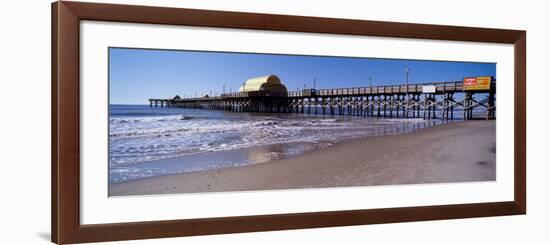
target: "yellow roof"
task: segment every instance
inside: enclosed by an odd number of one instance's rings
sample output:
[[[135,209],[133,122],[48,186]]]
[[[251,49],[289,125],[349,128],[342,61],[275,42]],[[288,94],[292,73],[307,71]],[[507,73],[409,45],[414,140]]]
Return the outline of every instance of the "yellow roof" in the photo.
[[[281,82],[279,78],[275,75],[267,75],[269,76],[264,76],[251,78],[246,81],[244,85],[239,88],[239,92],[243,92],[258,91],[262,90],[263,88],[272,87],[284,87]]]

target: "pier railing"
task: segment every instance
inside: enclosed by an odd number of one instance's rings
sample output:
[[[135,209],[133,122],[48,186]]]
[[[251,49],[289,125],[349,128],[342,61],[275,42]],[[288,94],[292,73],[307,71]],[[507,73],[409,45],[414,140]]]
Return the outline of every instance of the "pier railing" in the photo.
[[[423,89],[427,86],[435,86],[435,93],[460,92],[464,92],[463,83],[462,81],[453,81],[451,82],[441,82],[423,83],[404,85],[388,85],[365,87],[338,88],[328,89],[306,89],[294,91],[290,91],[285,94],[275,93],[268,91],[238,92],[232,93],[225,93],[220,96],[198,97],[193,98],[179,99],[182,101],[195,101],[217,100],[227,98],[245,98],[250,97],[273,96],[301,97],[320,96],[331,96],[354,95],[369,95],[392,94],[400,94],[407,93],[411,94],[420,93],[424,93]],[[477,93],[490,92],[488,91],[478,90]]]

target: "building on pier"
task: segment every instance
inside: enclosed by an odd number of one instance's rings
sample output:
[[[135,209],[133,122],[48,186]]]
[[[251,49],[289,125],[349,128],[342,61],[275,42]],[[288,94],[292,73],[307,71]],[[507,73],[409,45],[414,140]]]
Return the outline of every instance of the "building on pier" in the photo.
[[[248,79],[239,89],[239,92],[246,92],[250,93],[257,92],[266,92],[272,95],[285,95],[286,97],[288,91],[286,87],[276,75],[269,75],[267,76],[256,77]]]

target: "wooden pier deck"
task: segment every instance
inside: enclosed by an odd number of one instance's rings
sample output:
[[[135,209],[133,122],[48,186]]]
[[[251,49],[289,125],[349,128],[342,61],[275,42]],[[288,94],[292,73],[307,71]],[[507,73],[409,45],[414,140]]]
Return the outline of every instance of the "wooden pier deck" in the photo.
[[[479,108],[485,111],[483,119],[495,119],[496,80],[491,77],[490,86],[484,89],[472,89],[464,85],[465,81],[432,82],[424,83],[345,88],[319,89],[306,89],[284,93],[276,93],[269,91],[259,91],[227,93],[216,96],[210,96],[191,98],[181,98],[177,96],[170,99],[149,99],[150,106],[213,109],[240,112],[302,113],[361,116],[368,117],[413,118],[436,119],[434,118],[453,119],[457,110],[462,110],[462,118],[466,120],[474,118],[474,109]],[[476,94],[486,95],[483,99],[476,98]]]

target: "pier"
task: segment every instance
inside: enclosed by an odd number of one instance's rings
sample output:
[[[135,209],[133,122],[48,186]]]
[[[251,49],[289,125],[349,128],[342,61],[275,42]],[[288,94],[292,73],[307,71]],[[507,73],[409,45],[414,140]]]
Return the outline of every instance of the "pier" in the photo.
[[[474,109],[481,109],[483,115],[476,118],[491,120],[496,118],[496,80],[489,76],[465,78],[461,81],[453,81],[433,82],[345,88],[317,89],[306,89],[289,92],[276,75],[248,79],[236,93],[223,93],[219,96],[206,95],[202,97],[188,98],[183,98],[176,96],[170,99],[149,99],[149,107],[172,107],[210,109],[237,112],[301,113],[316,114],[343,115],[369,117],[441,119],[452,120],[456,117],[455,113],[461,113],[464,120],[475,119]]]

